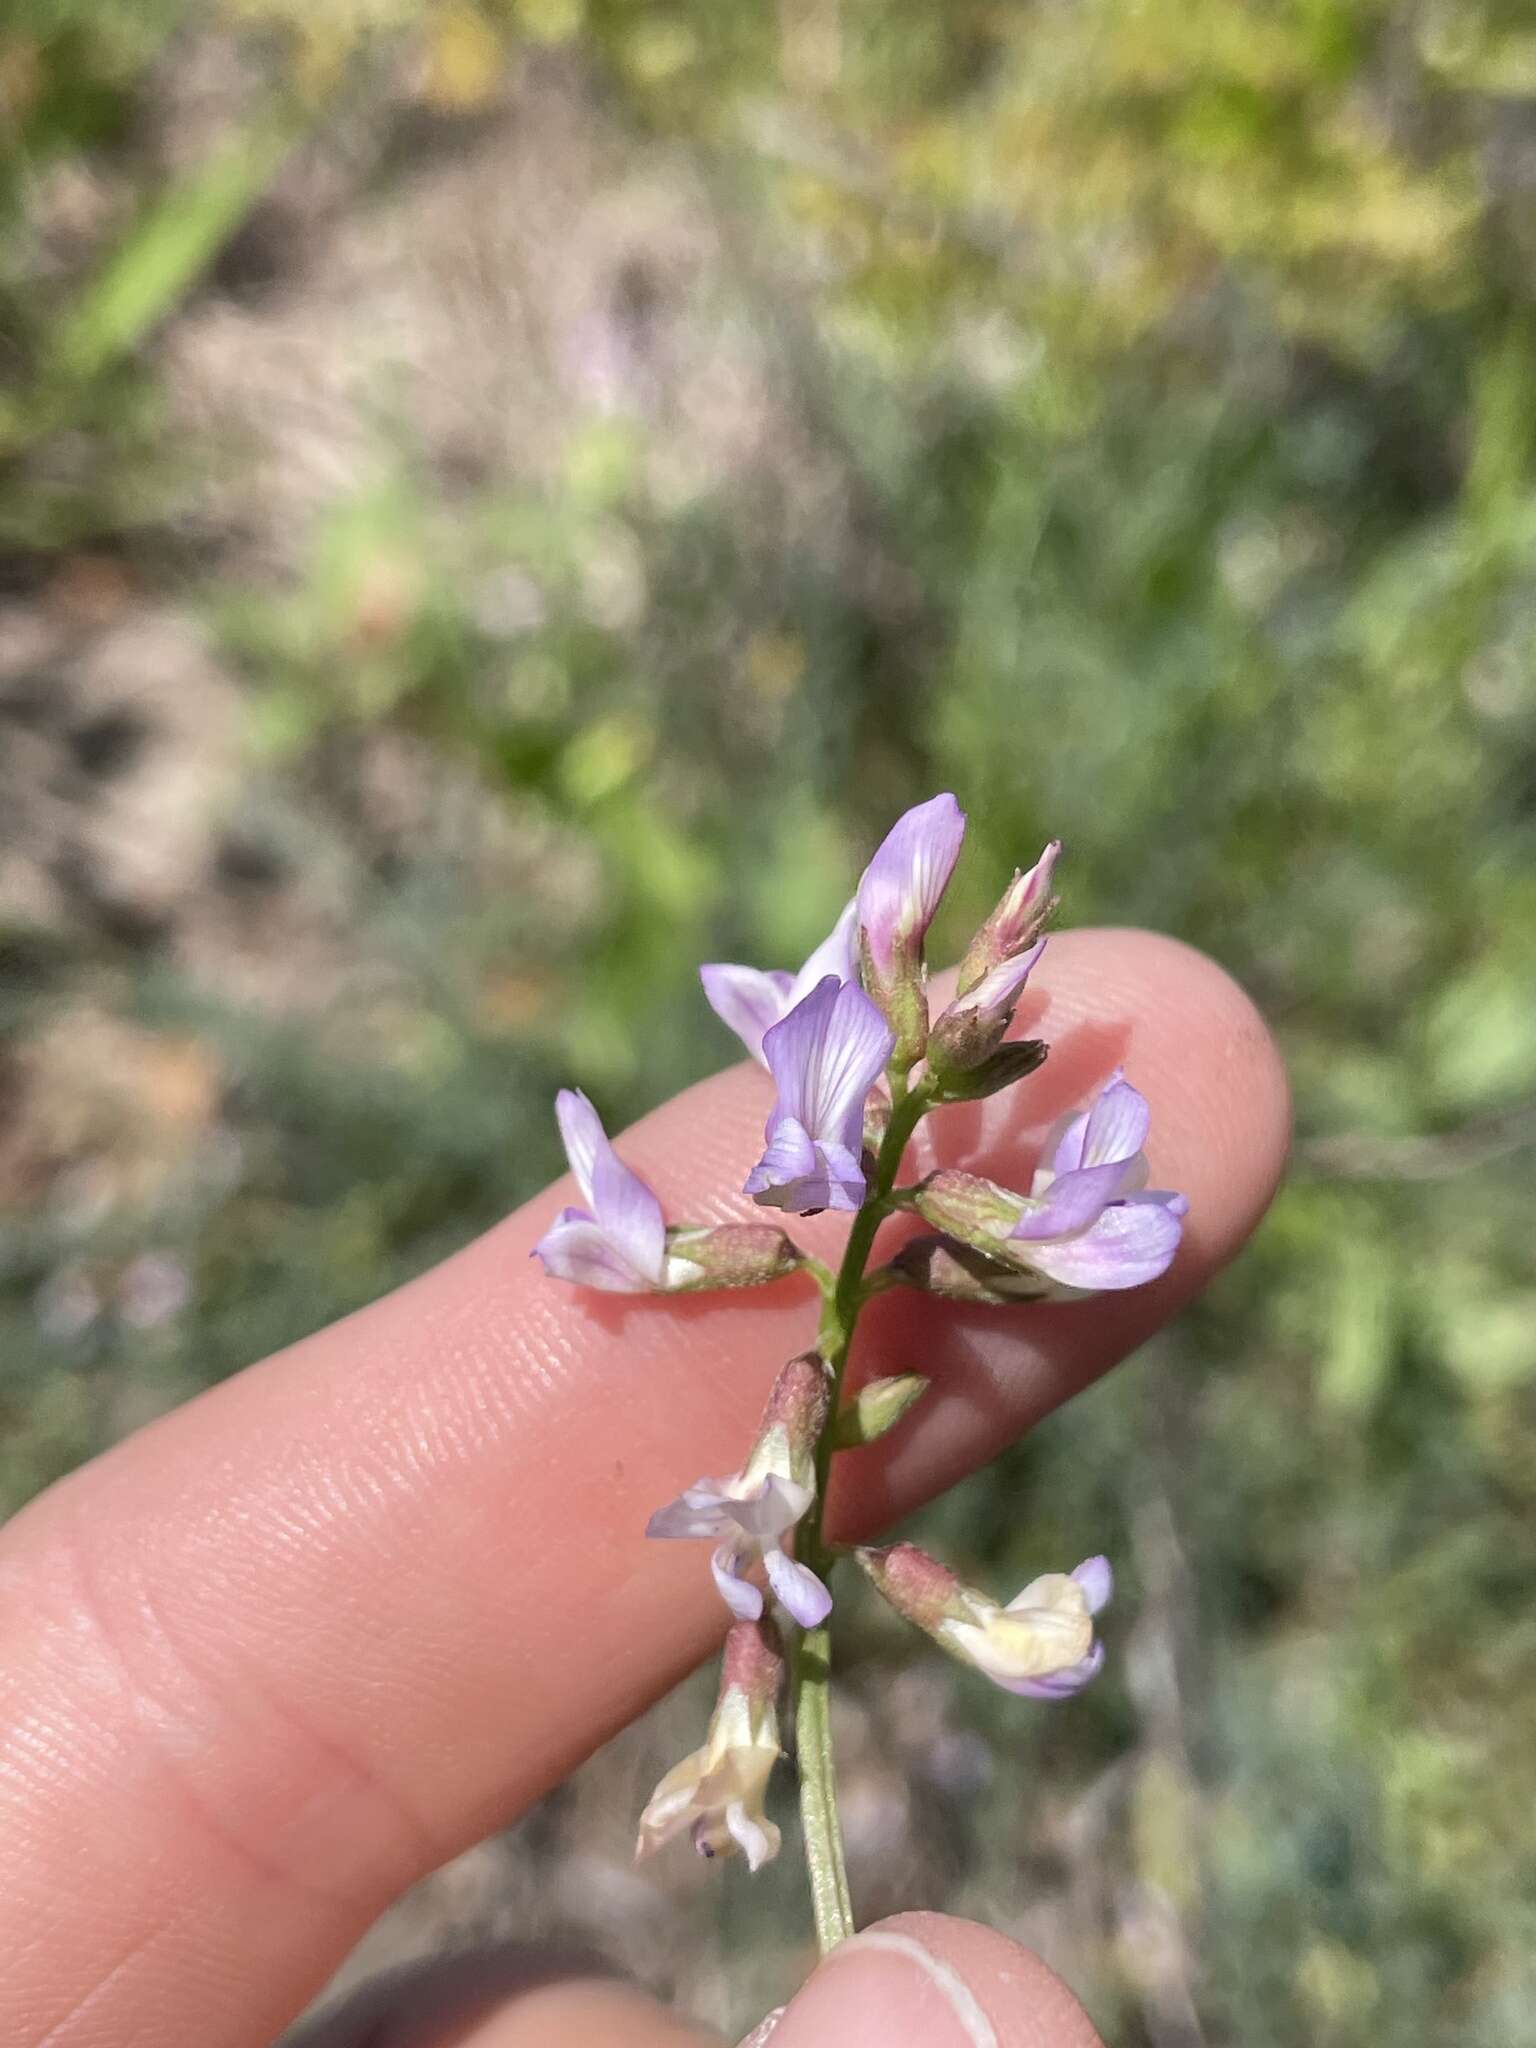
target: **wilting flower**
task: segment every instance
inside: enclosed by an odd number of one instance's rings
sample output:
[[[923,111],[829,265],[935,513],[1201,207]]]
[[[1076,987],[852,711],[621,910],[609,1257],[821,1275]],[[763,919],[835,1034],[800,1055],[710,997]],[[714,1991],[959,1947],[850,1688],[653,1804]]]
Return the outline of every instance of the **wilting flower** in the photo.
[[[1005,1607],[960,1581],[955,1574],[912,1544],[900,1544],[883,1549],[860,1549],[857,1561],[889,1603],[951,1653],[1013,1693],[1052,1700],[1072,1695],[1089,1682],[1103,1665],[1103,1645],[1094,1639],[1093,1619],[1109,1602],[1113,1585],[1111,1567],[1103,1555],[1087,1559],[1070,1574],[1046,1574],[1032,1581]]]
[[[945,793],[909,810],[893,826],[863,873],[856,898],[861,957],[865,986],[895,1030],[897,1056],[908,1065],[922,1054],[928,1033],[923,964],[923,941],[957,861],[967,824],[954,796]]]
[[[784,1543],[815,1499],[815,1452],[828,1412],[829,1393],[823,1364],[813,1352],[789,1361],[781,1370],[770,1393],[756,1442],[743,1469],[720,1478],[702,1478],[651,1517],[645,1533],[653,1538],[714,1540],[711,1568],[722,1598],[737,1617],[749,1620],[762,1616],[763,1592],[744,1575],[760,1560],[774,1594],[799,1624],[811,1628],[824,1619],[833,1603],[819,1577],[788,1554]]]
[[[1035,1294],[1072,1295],[1133,1287],[1157,1278],[1169,1266],[1179,1243],[1188,1203],[1183,1194],[1144,1188],[1148,1166],[1141,1148],[1150,1122],[1147,1102],[1117,1071],[1089,1111],[1076,1113],[1059,1126],[1026,1197],[968,1173],[942,1171],[930,1177],[914,1199],[919,1214],[947,1235],[1037,1282]]]
[[[762,1204],[803,1214],[825,1209],[858,1210],[867,1187],[861,1157],[865,1101],[892,1052],[893,1035],[873,1003],[856,984],[827,976],[791,1013],[764,1035],[763,1052],[777,1088],[777,1098],[766,1127],[766,1151],[745,1182],[745,1191]]]
[[[700,976],[708,1002],[723,1022],[738,1035],[753,1058],[764,1064],[763,1035],[786,1016],[829,974],[844,983],[857,979],[856,903],[850,899],[831,934],[814,950],[797,973],[712,962],[700,967]]]
[[[1051,841],[1030,871],[1017,872],[998,904],[975,935],[962,960],[957,979],[958,994],[966,995],[1003,963],[1014,960],[1032,946],[1046,924],[1056,903],[1051,891],[1055,866],[1061,850],[1060,841]]]
[[[726,1639],[720,1691],[704,1746],[674,1767],[659,1783],[642,1813],[636,1855],[643,1858],[687,1830],[698,1853],[707,1858],[743,1853],[754,1872],[778,1853],[782,1836],[763,1810],[767,1786],[780,1750],[776,1705],[785,1667],[770,1623],[742,1621],[733,1626]]]

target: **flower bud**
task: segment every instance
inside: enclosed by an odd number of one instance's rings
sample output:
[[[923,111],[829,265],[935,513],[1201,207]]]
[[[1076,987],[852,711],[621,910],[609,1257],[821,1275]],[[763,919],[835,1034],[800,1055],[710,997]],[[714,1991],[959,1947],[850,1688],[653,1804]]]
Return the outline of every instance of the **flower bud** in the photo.
[[[753,1872],[777,1855],[781,1841],[779,1828],[765,1816],[765,1797],[773,1766],[780,1753],[776,1707],[785,1669],[776,1633],[768,1620],[738,1621],[727,1634],[718,1699],[703,1747],[678,1764],[661,1780],[642,1814],[636,1850],[637,1859],[651,1853],[686,1830],[698,1854],[708,1859],[743,1853]]]
[[[798,1269],[805,1254],[780,1230],[767,1224],[729,1224],[711,1227],[678,1227],[669,1230],[667,1241],[669,1271],[679,1275],[672,1282],[672,1291],[697,1291],[754,1286],[777,1280]]]
[[[1055,865],[1061,850],[1060,841],[1051,841],[1031,870],[1017,873],[999,903],[975,935],[962,960],[957,983],[958,996],[965,996],[1002,964],[1015,959],[1038,938],[1056,905],[1051,889]]]
[[[824,1362],[815,1351],[793,1357],[782,1367],[770,1391],[755,1442],[743,1474],[751,1479],[761,1473],[775,1473],[798,1485],[814,1485],[816,1451],[827,1420],[830,1402],[830,1387]]]
[[[855,1448],[874,1442],[891,1430],[926,1391],[930,1383],[924,1376],[913,1373],[874,1380],[863,1386],[837,1417],[831,1436],[834,1449]]]
[[[959,1576],[914,1544],[900,1543],[883,1547],[860,1547],[853,1553],[858,1564],[888,1603],[907,1619],[932,1634],[947,1620],[964,1622],[971,1618]]]
[[[1000,1305],[1047,1298],[1052,1289],[1038,1276],[1011,1268],[970,1247],[939,1237],[921,1237],[909,1240],[892,1259],[891,1266],[908,1286],[944,1298],[986,1305]]]
[[[865,990],[881,1011],[896,1038],[890,1062],[904,1072],[922,1055],[929,1036],[923,941],[957,860],[965,831],[965,818],[952,794],[942,794],[906,812],[883,841],[861,878],[857,898],[861,975]]]

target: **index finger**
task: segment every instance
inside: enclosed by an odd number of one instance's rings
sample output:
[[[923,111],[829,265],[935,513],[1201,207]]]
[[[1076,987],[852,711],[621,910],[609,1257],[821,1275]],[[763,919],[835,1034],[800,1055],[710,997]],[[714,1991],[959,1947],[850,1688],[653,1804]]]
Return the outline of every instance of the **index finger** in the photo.
[[[235,2048],[271,2040],[397,1890],[536,1798],[710,1650],[724,1617],[698,1557],[639,1539],[649,1511],[697,1474],[736,1463],[777,1363],[804,1346],[813,1296],[803,1280],[753,1294],[664,1300],[587,1296],[545,1281],[526,1255],[563,1196],[557,1188],[400,1292],[205,1395],[52,1490],[14,1522],[0,1551],[0,1945],[12,1962],[0,1992],[4,2038],[23,2044]],[[1017,1095],[949,1114],[953,1155],[1013,1179],[1031,1156],[1038,1128],[1122,1063],[1152,1103],[1154,1176],[1189,1193],[1190,1222],[1176,1267],[1155,1287],[1088,1306],[972,1311],[895,1293],[872,1304],[861,1370],[922,1366],[935,1390],[888,1457],[859,1453],[835,1503],[835,1534],[863,1530],[947,1485],[1141,1340],[1237,1248],[1268,1202],[1284,1156],[1288,1101],[1276,1054],[1246,996],[1201,955],[1144,933],[1070,933],[1052,943],[1027,1022],[1053,1043],[1051,1063]],[[622,1147],[679,1219],[741,1214],[740,1181],[759,1143],[767,1084],[740,1067],[696,1087],[631,1130]]]

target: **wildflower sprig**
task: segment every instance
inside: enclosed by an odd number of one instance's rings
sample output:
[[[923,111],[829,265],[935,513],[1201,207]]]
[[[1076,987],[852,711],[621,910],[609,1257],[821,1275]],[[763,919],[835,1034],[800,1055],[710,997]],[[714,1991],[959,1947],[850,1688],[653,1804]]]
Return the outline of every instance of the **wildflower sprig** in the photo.
[[[757,1207],[790,1216],[842,1211],[850,1225],[835,1271],[766,1219],[711,1226],[667,1222],[659,1197],[619,1159],[586,1097],[563,1091],[556,1106],[581,1204],[564,1208],[535,1250],[552,1276],[605,1291],[670,1293],[755,1286],[803,1271],[822,1297],[815,1345],[782,1366],[739,1470],[695,1481],[650,1518],[650,1537],[709,1541],[714,1580],[730,1617],[720,1698],[703,1748],[668,1772],[641,1817],[641,1855],[685,1832],[706,1857],[743,1854],[754,1871],[778,1852],[780,1837],[763,1804],[779,1750],[778,1699],[787,1680],[792,1702],[803,1834],[819,1941],[824,1953],[854,1930],[837,1810],[829,1702],[836,1553],[821,1523],[834,1456],[882,1437],[918,1409],[930,1383],[922,1362],[844,1396],[858,1317],[873,1296],[898,1285],[975,1303],[1086,1299],[1156,1279],[1175,1257],[1188,1204],[1180,1194],[1146,1187],[1147,1104],[1121,1071],[1050,1135],[1026,1193],[950,1168],[904,1185],[902,1159],[926,1115],[1024,1083],[1048,1055],[1044,1042],[1007,1037],[1029,977],[1046,947],[1059,842],[1013,879],[964,952],[952,1002],[931,1015],[925,938],[962,848],[966,819],[947,793],[906,812],[874,855],[833,931],[796,973],[714,963],[700,970],[707,999],[773,1083],[762,1153],[743,1181]],[[1105,1557],[1037,1578],[1003,1606],[909,1543],[851,1553],[880,1596],[951,1655],[1019,1696],[1060,1700],[1082,1689],[1104,1662],[1094,1625],[1113,1588]],[[871,1272],[881,1226],[900,1215],[924,1225]],[[769,1599],[793,1636],[787,1662]]]

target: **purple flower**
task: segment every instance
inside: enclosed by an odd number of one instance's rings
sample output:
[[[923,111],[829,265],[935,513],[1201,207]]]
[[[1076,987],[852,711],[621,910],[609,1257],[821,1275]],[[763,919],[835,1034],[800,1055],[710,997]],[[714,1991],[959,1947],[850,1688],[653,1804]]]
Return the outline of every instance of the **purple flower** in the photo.
[[[1147,1163],[1142,1148],[1150,1121],[1147,1101],[1117,1070],[1090,1110],[1072,1115],[1059,1126],[1045,1162],[1034,1173],[1029,1201],[1009,1232],[1003,1256],[1040,1274],[1057,1289],[1074,1293],[1129,1288],[1157,1278],[1167,1269],[1179,1244],[1188,1204],[1184,1195],[1164,1190],[1146,1190]]]
[[[889,986],[919,963],[923,941],[958,858],[965,832],[966,819],[953,795],[945,793],[907,811],[891,829],[866,868],[857,893],[857,915],[861,936],[878,983]]]
[[[1188,1203],[1181,1193],[1143,1188],[1148,1169],[1141,1148],[1150,1117],[1145,1099],[1116,1072],[1090,1111],[1076,1113],[1059,1125],[1027,1196],[958,1169],[940,1169],[916,1189],[911,1205],[953,1245],[914,1241],[898,1264],[911,1283],[970,1300],[1065,1298],[1141,1285],[1165,1271],[1177,1250]],[[958,1256],[961,1248],[983,1255],[985,1265]]]
[[[861,1160],[864,1106],[871,1089],[890,1056],[895,1038],[876,1007],[856,984],[828,975],[781,1021],[765,1034],[762,1050],[778,1091],[765,1131],[766,1151],[745,1182],[745,1190],[761,1204],[803,1214],[825,1209],[858,1210],[867,1186]]]
[[[663,1290],[699,1277],[699,1269],[687,1260],[668,1256],[666,1228],[661,1203],[653,1191],[618,1158],[590,1101],[580,1091],[564,1090],[557,1095],[556,1112],[569,1163],[586,1207],[564,1207],[533,1250],[551,1276],[604,1291],[641,1292]]]
[[[723,1022],[738,1035],[753,1058],[764,1065],[763,1035],[801,1002],[825,976],[832,975],[841,983],[857,980],[856,901],[850,900],[830,935],[818,945],[795,975],[783,970],[764,970],[714,962],[700,967],[700,976],[708,1002]]]
[[[789,1360],[776,1378],[752,1452],[741,1471],[718,1478],[702,1478],[650,1518],[645,1534],[653,1538],[714,1540],[711,1568],[723,1600],[737,1619],[756,1620],[763,1614],[763,1593],[744,1574],[761,1561],[774,1594],[802,1627],[816,1626],[831,1609],[831,1597],[817,1576],[790,1556],[784,1542],[815,1500],[815,1450],[826,1419],[829,1398],[824,1366],[814,1353]]]

